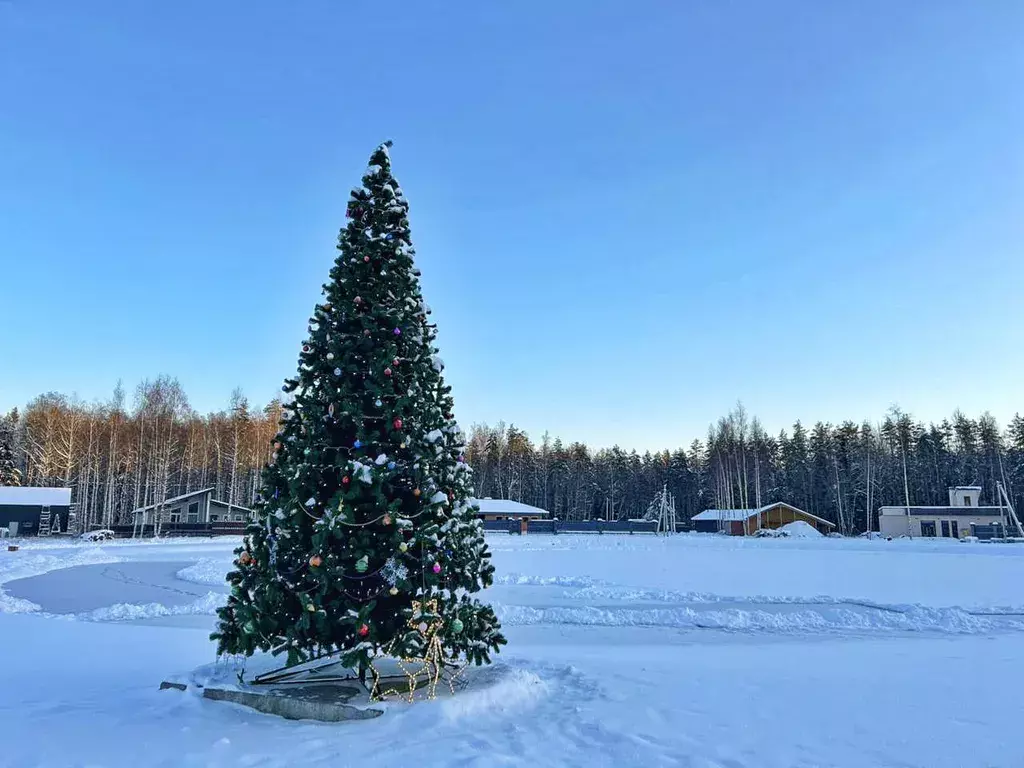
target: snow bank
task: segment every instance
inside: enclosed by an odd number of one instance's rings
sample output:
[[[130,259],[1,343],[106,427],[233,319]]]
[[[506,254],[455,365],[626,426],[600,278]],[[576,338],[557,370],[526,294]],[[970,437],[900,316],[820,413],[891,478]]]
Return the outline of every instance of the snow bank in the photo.
[[[196,563],[177,572],[177,578],[188,582],[210,586],[223,586],[226,582],[226,576],[232,565],[232,559],[220,559],[204,558]]]
[[[803,520],[797,520],[782,526],[778,529],[784,535],[795,538],[823,538],[823,535],[815,528]]]
[[[226,594],[211,592],[189,604],[170,606],[158,603],[150,603],[145,605],[122,603],[97,609],[93,611],[76,615],[75,618],[85,621],[110,622],[143,620],[169,616],[190,615],[214,615],[217,609],[226,603]]]
[[[449,723],[467,719],[474,724],[485,718],[498,718],[521,713],[551,692],[548,684],[534,672],[499,664],[476,673],[473,687],[458,692],[456,696],[442,699],[442,714]]]

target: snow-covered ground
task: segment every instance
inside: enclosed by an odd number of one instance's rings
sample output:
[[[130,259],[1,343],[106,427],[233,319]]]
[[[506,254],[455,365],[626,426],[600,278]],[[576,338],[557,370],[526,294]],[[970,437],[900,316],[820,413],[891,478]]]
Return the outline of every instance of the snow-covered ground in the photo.
[[[737,539],[713,536],[490,536],[499,583],[486,594],[504,622],[509,644],[487,675],[494,684],[412,705],[391,704],[378,720],[333,725],[290,722],[182,693],[156,690],[161,680],[214,661],[209,635],[236,540],[82,544],[27,541],[19,552],[0,554],[0,766],[629,766],[686,766],[694,768],[900,767],[944,768],[1024,766],[1024,748],[1015,736],[1024,717],[1024,546],[932,541],[882,541],[818,539]]]

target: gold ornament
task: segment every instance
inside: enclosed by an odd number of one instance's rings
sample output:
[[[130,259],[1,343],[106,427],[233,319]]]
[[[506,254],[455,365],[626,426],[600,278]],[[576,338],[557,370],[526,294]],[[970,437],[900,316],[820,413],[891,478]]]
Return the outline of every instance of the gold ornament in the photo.
[[[401,542],[399,546],[399,550],[404,553],[408,550],[408,546],[405,542]]]
[[[314,612],[316,611],[316,607],[313,603],[309,603],[307,606],[307,610],[310,612]]]
[[[309,560],[309,565],[313,567],[318,567],[322,564],[322,560],[320,556],[314,554]]]
[[[421,491],[419,488],[415,488],[417,489],[414,489],[413,494],[415,497],[419,497],[421,495]]]
[[[389,593],[392,597],[393,596],[397,595],[399,591],[397,587],[392,587],[389,589]]]

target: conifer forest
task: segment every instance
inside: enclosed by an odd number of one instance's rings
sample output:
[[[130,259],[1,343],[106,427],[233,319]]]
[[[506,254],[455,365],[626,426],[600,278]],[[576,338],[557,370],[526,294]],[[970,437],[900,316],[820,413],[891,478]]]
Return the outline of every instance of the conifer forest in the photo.
[[[467,458],[474,470],[475,493],[480,497],[507,498],[543,508],[562,519],[623,519],[641,516],[656,492],[665,485],[674,495],[682,521],[707,508],[750,508],[781,499],[836,523],[847,534],[866,530],[868,509],[905,504],[904,471],[911,504],[946,504],[949,485],[981,485],[983,503],[995,503],[995,483],[1002,478],[1016,507],[1024,503],[1024,418],[1017,414],[1004,426],[987,412],[975,418],[958,411],[937,423],[923,423],[895,408],[877,421],[795,424],[772,435],[740,405],[710,425],[703,438],[680,440],[680,447],[644,452],[586,445],[567,436],[531,436],[511,424],[475,425],[469,430]],[[109,401],[87,404],[57,393],[47,393],[0,418],[0,466],[1,484],[69,486],[87,526],[128,523],[130,510],[202,488],[214,487],[216,497],[240,505],[251,505],[281,417],[281,402],[254,407],[236,389],[224,410],[202,415],[189,406],[187,395],[175,379],[165,376],[141,383],[130,397],[119,386]]]

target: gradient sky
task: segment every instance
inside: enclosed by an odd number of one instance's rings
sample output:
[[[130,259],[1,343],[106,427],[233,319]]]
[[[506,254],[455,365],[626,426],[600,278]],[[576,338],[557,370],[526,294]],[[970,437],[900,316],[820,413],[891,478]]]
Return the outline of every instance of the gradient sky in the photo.
[[[1024,404],[1024,311],[1024,3],[1014,0],[799,2],[337,2],[0,0],[0,410],[52,389],[93,400],[163,372],[178,377],[198,410],[223,409],[234,386],[262,404],[293,371],[305,325],[333,259],[347,197],[377,142],[392,138],[394,169],[410,201],[414,241],[462,423],[511,421],[532,433],[642,449],[686,445],[739,399],[773,431],[796,420],[878,419],[895,402],[922,420],[989,409],[1003,422]]]

